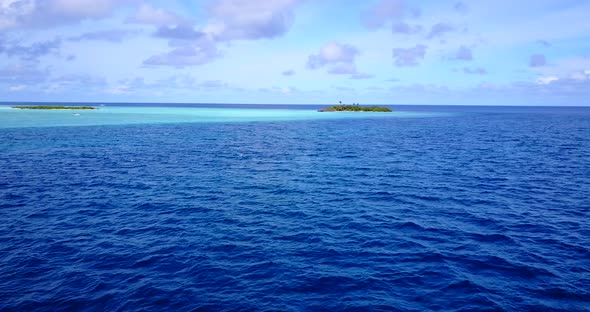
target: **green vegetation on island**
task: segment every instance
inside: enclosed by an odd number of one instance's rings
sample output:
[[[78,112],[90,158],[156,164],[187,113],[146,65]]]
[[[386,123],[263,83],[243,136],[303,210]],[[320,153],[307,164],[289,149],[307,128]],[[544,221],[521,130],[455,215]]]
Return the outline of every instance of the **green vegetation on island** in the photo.
[[[43,110],[93,110],[97,108],[90,106],[55,106],[39,105],[37,106],[12,106],[12,108],[17,109],[24,109]]]
[[[319,112],[340,112],[344,111],[357,112],[393,112],[390,108],[382,106],[361,106],[357,104],[353,104],[355,105],[336,105],[320,109]]]

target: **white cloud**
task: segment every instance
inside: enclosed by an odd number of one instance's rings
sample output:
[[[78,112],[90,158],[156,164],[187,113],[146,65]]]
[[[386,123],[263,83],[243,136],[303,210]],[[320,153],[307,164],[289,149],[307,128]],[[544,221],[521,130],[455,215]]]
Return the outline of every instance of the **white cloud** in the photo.
[[[555,76],[545,76],[537,78],[536,83],[540,85],[546,85],[559,80],[559,78]]]
[[[0,0],[0,30],[15,28],[30,27],[48,27],[77,22],[87,19],[99,19],[109,16],[116,7],[135,2],[135,0]]]
[[[208,24],[203,30],[218,40],[230,40],[271,38],[280,36],[286,33],[294,22],[294,14],[293,9],[299,0],[218,0],[213,3],[209,9],[210,16],[214,21]]]
[[[355,58],[359,53],[358,49],[351,45],[346,44],[342,44],[335,42],[331,42],[321,48],[318,54],[311,55],[309,56],[307,64],[309,68],[314,69],[322,67],[329,64],[354,64]]]
[[[9,86],[8,90],[11,92],[17,92],[22,91],[26,89],[26,86],[21,84],[22,85],[13,85]]]
[[[570,78],[576,80],[581,81],[590,80],[590,70],[582,70],[575,72],[570,75]]]
[[[178,68],[182,68],[188,66],[202,65],[212,61],[221,56],[221,52],[217,48],[216,43],[205,38],[199,40],[182,42],[178,42],[176,47],[174,47],[171,51],[152,56],[143,62],[144,65],[169,66],[173,66]]]
[[[57,15],[67,16],[75,18],[99,18],[108,15],[115,6],[122,1],[112,0],[49,0],[49,11]]]
[[[106,90],[106,93],[118,95],[129,94],[133,93],[132,92],[131,88],[129,85],[121,84],[119,85],[117,85]]]
[[[137,10],[134,15],[129,18],[129,21],[133,23],[154,25],[159,26],[167,26],[188,23],[188,20],[172,12],[163,9],[155,8],[151,4],[143,3]]]
[[[217,0],[210,2],[208,9],[208,16],[209,20],[204,27],[198,28],[188,23],[181,23],[178,19],[165,12],[148,7],[144,7],[142,20],[152,22],[152,24],[176,21],[178,25],[161,25],[154,35],[158,37],[170,39],[169,45],[174,47],[171,51],[153,56],[144,61],[144,65],[161,65],[181,68],[187,66],[202,65],[208,63],[222,55],[217,46],[221,42],[226,42],[236,40],[254,40],[266,38],[272,38],[284,35],[292,25],[294,18],[294,7],[301,0]]]
[[[368,10],[362,13],[361,17],[365,26],[370,29],[375,29],[384,26],[389,21],[400,19],[408,15],[418,16],[420,12],[416,9],[411,9],[407,4],[405,0],[381,0]]]
[[[340,75],[351,75],[351,78],[360,79],[373,77],[371,75],[358,72],[355,61],[360,52],[357,48],[351,45],[334,42],[330,42],[320,49],[319,53],[310,55],[308,56],[307,67],[311,69],[318,69],[324,67],[328,67],[327,71],[329,74]]]
[[[581,82],[590,81],[590,58],[581,57],[577,58],[568,58],[556,60],[545,66],[535,67],[531,67],[531,69],[538,74],[540,78],[536,79],[536,84],[546,84],[555,82],[557,80],[575,82]]]
[[[288,95],[288,96],[293,94],[298,91],[294,88],[290,87],[284,87],[282,88],[281,89],[281,93],[285,94],[283,95]]]

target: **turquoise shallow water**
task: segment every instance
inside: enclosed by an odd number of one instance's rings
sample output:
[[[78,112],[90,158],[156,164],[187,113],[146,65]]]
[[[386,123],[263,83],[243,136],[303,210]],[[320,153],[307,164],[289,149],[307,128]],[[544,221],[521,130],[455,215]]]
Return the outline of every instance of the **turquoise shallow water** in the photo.
[[[9,106],[0,106],[0,128],[42,127],[63,126],[117,125],[134,124],[168,124],[172,123],[253,122],[302,120],[337,119],[390,118],[401,118],[434,116],[441,115],[427,112],[361,113],[342,112],[334,113],[320,113],[313,109],[262,109],[179,107],[127,107],[103,106],[96,110],[73,111],[69,110],[29,110],[13,109]]]

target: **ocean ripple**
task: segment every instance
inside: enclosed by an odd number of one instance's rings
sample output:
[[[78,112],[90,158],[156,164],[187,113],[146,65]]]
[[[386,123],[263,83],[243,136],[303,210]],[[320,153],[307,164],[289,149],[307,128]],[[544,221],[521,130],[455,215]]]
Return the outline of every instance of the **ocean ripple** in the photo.
[[[0,311],[232,311],[249,310],[272,311],[588,311],[590,306],[590,162],[589,115],[542,113],[474,113],[452,116],[397,119],[380,118],[244,123],[141,125],[1,129],[0,158]]]

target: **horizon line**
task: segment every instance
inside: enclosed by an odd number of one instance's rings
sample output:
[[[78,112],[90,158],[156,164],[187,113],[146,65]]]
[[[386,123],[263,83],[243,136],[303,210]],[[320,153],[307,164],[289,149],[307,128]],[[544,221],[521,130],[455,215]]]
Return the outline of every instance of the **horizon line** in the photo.
[[[277,103],[232,103],[228,102],[222,103],[192,102],[101,102],[79,101],[4,101],[0,101],[0,105],[23,104],[98,104],[96,105],[105,104],[162,104],[185,105],[257,105],[261,106],[270,105],[285,105],[308,106],[344,105],[352,105],[353,103],[349,104],[345,103],[339,104],[340,103],[314,104],[305,104],[301,103],[297,104]],[[445,106],[458,107],[558,107],[569,108],[590,107],[590,104],[572,105],[556,105],[552,104],[546,105],[512,105],[508,104],[504,105],[491,105],[483,104],[485,105],[469,104],[393,104],[371,103],[359,104],[362,106],[372,105],[395,106],[437,106],[441,107]]]

